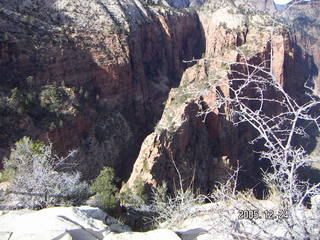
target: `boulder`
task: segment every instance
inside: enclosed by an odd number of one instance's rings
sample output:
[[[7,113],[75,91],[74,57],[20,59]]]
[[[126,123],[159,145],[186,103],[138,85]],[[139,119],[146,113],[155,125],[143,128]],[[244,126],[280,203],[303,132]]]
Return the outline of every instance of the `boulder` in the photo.
[[[0,239],[3,240],[9,240],[12,234],[12,232],[1,232],[0,230]]]

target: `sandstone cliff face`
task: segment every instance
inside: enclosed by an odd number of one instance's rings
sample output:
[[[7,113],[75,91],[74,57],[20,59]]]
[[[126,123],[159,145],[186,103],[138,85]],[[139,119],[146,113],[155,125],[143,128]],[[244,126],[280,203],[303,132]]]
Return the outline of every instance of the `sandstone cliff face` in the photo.
[[[215,9],[228,6],[236,7],[239,10],[243,12],[258,12],[256,11],[264,12],[273,13],[276,11],[276,7],[273,1],[274,0],[257,0],[259,1],[251,0],[222,0],[218,1],[214,0],[206,0],[201,4],[203,5],[203,9],[208,8],[206,9],[210,9],[214,8]]]
[[[299,88],[293,89],[292,86],[288,86],[290,92],[295,92],[296,96],[300,94],[296,91],[304,85],[305,79],[309,79],[309,84],[310,86],[314,84],[318,95],[319,94],[320,78],[319,74],[320,62],[320,43],[319,39],[320,29],[320,20],[319,16],[320,8],[320,2],[312,0],[314,1],[307,2],[303,4],[296,4],[286,10],[284,14],[291,25],[291,38],[292,46],[294,49],[294,56],[286,56],[287,60],[287,71],[291,81],[295,81],[296,85],[299,85]]]
[[[161,115],[163,108],[161,104],[165,101],[171,87],[178,84],[183,70],[188,66],[181,61],[200,56],[203,48],[201,28],[196,14],[184,11],[177,11],[159,6],[147,6],[141,1],[68,1],[60,0],[43,2],[27,0],[24,1],[0,1],[1,10],[0,27],[2,39],[0,44],[1,86],[4,99],[9,105],[14,99],[22,110],[18,112],[9,107],[3,110],[8,115],[1,127],[2,150],[5,154],[12,143],[24,135],[30,135],[36,138],[52,141],[59,152],[65,153],[71,149],[78,148],[79,152],[76,161],[86,178],[94,177],[103,165],[114,166],[121,178],[129,174],[141,142]],[[66,100],[58,98],[62,95],[69,99],[73,99],[66,108],[74,110],[64,111],[54,105],[57,100],[60,104]],[[18,96],[24,97],[30,95],[30,102],[19,102],[12,92],[16,87]],[[46,89],[50,89],[48,98],[40,98],[47,93]]]
[[[287,83],[292,83],[285,85],[287,91],[289,92],[300,102],[304,101],[307,97],[305,93],[307,93],[319,96],[320,92],[320,76],[319,72],[320,66],[320,43],[319,39],[320,31],[320,20],[319,16],[320,8],[320,2],[313,0],[303,3],[296,4],[285,10],[284,14],[290,25],[290,38],[292,54],[285,56],[285,78],[288,79]],[[316,130],[311,127],[307,129],[308,133],[311,137],[311,140],[305,142],[305,149],[312,153],[319,151],[318,142],[319,142],[318,133]],[[305,84],[315,90],[305,90],[304,86]],[[319,109],[314,110],[319,112]]]
[[[259,65],[271,71],[276,79],[285,87],[289,94],[302,101],[305,93],[302,89],[305,83],[309,80],[314,83],[317,89],[318,82],[317,78],[319,65],[318,22],[318,10],[314,1],[304,5],[293,8],[287,17],[298,29],[291,26],[290,30],[275,25],[275,33],[271,33],[270,16],[260,11],[272,12],[275,10],[273,1],[260,1],[255,4],[255,10],[249,5],[254,3],[250,1],[237,1],[233,3],[229,1],[206,1],[198,12],[201,23],[204,30],[206,46],[205,60],[200,61],[194,66],[187,69],[183,75],[179,88],[172,90],[162,118],[155,131],[144,141],[130,178],[123,190],[129,188],[135,190],[138,181],[143,180],[147,186],[157,187],[164,180],[168,181],[170,186],[174,186],[178,181],[179,174],[185,180],[185,187],[193,181],[202,192],[210,191],[216,181],[223,182],[230,169],[240,164],[242,171],[239,176],[240,182],[239,188],[251,187],[259,182],[259,169],[265,167],[257,162],[257,157],[252,152],[252,147],[248,143],[256,134],[248,125],[242,125],[236,128],[231,124],[228,108],[216,109],[216,95],[209,90],[213,80],[220,80],[229,81],[233,76],[227,72],[223,62],[232,63],[240,62],[245,60],[254,65]],[[181,109],[187,109],[195,104],[198,112],[204,112],[208,109],[212,109],[211,113],[201,117],[204,121],[191,125],[195,121],[199,121],[199,117],[184,118],[186,112],[173,110],[179,108],[173,104],[178,99]],[[190,126],[199,128],[194,134],[202,133],[199,141],[195,141],[188,135]],[[282,111],[271,104],[264,110],[269,114]],[[246,74],[246,70],[235,64],[231,64],[232,71]],[[220,85],[220,93],[226,96],[230,95],[228,87]],[[180,136],[188,146],[187,151],[185,145],[173,144],[182,140],[176,140],[176,136]],[[201,157],[190,156],[187,152],[201,152]],[[276,92],[267,92],[271,98],[276,98]],[[264,186],[258,185],[256,188],[258,195]],[[210,171],[206,172],[201,169],[200,164]],[[316,142],[312,134],[310,142]],[[203,151],[204,144],[209,151]],[[265,26],[261,30],[256,26]],[[206,181],[206,188],[201,186]],[[313,146],[305,146],[308,150]],[[271,66],[271,52],[273,57]],[[254,96],[254,92],[247,94]],[[175,162],[179,169],[175,169]]]
[[[171,90],[164,113],[154,132],[146,138],[142,145],[140,153],[137,159],[131,176],[123,190],[130,189],[134,191],[138,182],[145,182],[146,187],[158,187],[162,181],[167,181],[170,190],[179,183],[178,179],[180,174],[185,187],[192,183],[205,193],[211,191],[217,181],[223,182],[231,168],[241,165],[244,174],[240,174],[241,188],[255,185],[259,177],[258,170],[261,166],[256,163],[257,157],[252,153],[252,147],[247,143],[256,135],[246,124],[236,128],[231,123],[227,108],[219,110],[216,105],[216,95],[210,91],[210,86],[215,80],[228,81],[232,78],[222,62],[235,63],[246,60],[251,64],[263,66],[270,70],[271,49],[276,60],[273,65],[272,71],[278,81],[284,84],[285,78],[285,56],[291,54],[290,41],[287,33],[283,30],[279,29],[280,34],[275,34],[270,44],[271,33],[267,31],[261,31],[255,26],[269,20],[267,15],[260,16],[255,14],[245,15],[237,8],[229,4],[222,8],[215,9],[201,8],[198,14],[205,33],[206,45],[205,60],[201,60],[194,66],[187,69],[184,73],[179,88]],[[220,89],[223,96],[229,96],[229,89],[221,83]],[[245,69],[240,69],[239,65],[231,64],[232,70],[245,73]],[[208,109],[214,110],[206,115],[199,116],[199,112],[204,112]],[[269,112],[278,111],[270,106]],[[187,109],[194,109],[189,115]]]
[[[144,141],[141,148],[140,153],[134,165],[133,171],[127,184],[123,187],[123,191],[129,189],[135,192],[136,188],[139,188],[139,184],[148,189],[159,186],[163,182],[168,182],[168,188],[171,193],[177,188],[181,188],[178,175],[182,176],[184,185],[195,185],[202,192],[208,192],[210,187],[214,181],[214,174],[210,174],[214,171],[214,157],[211,150],[206,126],[201,117],[196,116],[201,109],[201,105],[192,99],[180,99],[181,97],[171,92],[169,101],[167,104],[163,117],[157,125],[154,132],[147,137]]]

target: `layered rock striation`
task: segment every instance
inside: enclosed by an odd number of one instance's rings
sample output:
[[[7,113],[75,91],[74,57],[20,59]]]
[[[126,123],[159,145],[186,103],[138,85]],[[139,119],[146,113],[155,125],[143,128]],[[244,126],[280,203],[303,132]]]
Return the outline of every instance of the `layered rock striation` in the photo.
[[[289,76],[291,72],[291,82],[295,81],[295,84],[300,85],[301,89],[305,81],[303,80],[308,79],[309,86],[315,86],[315,89],[319,95],[319,84],[320,50],[319,38],[320,30],[320,21],[319,17],[320,5],[318,1],[309,1],[305,3],[296,3],[292,2],[287,9],[283,13],[285,17],[290,20],[289,23],[291,31],[291,38],[292,46],[294,49],[294,56],[287,56],[287,67]],[[288,87],[290,92],[294,92],[291,85],[291,89],[289,85]],[[297,96],[300,93],[295,92]],[[296,88],[297,91],[299,88]]]
[[[1,158],[8,153],[9,146],[24,135],[30,135],[36,138],[53,142],[59,153],[65,153],[71,149],[79,149],[76,161],[86,178],[93,178],[103,165],[112,165],[122,178],[129,174],[141,142],[150,131],[153,125],[160,117],[163,110],[162,104],[166,99],[171,87],[178,85],[183,71],[188,65],[181,61],[200,57],[204,47],[200,23],[195,13],[175,10],[156,5],[147,5],[141,1],[62,1],[27,1],[0,1],[1,13],[0,21],[1,41],[0,45],[1,87],[3,100],[8,106],[1,110],[7,115],[3,120],[1,127]]]
[[[163,181],[167,181],[171,193],[182,181],[183,187],[197,186],[203,193],[210,192],[217,182],[223,182],[229,176],[230,170],[240,165],[239,188],[255,187],[257,196],[261,196],[264,187],[260,180],[260,168],[268,168],[263,161],[258,161],[258,156],[252,152],[262,150],[262,145],[256,145],[254,149],[249,143],[257,134],[246,123],[234,128],[228,108],[217,108],[216,95],[211,91],[210,86],[216,85],[223,81],[227,82],[234,78],[236,72],[239,76],[248,74],[247,70],[236,63],[245,62],[262,67],[267,71],[271,71],[274,77],[290,94],[298,99],[305,94],[303,87],[313,74],[317,74],[313,69],[320,65],[312,60],[317,58],[316,42],[311,48],[295,34],[295,30],[278,25],[272,26],[272,20],[269,14],[260,11],[244,10],[239,3],[234,4],[227,1],[211,4],[209,0],[202,6],[198,12],[205,36],[206,42],[206,51],[204,60],[198,61],[196,65],[187,69],[183,75],[179,87],[171,91],[164,113],[154,132],[143,142],[142,147],[129,180],[122,190],[141,188],[141,181],[147,188],[160,186]],[[265,107],[265,114],[271,114],[278,113],[282,110],[268,103]],[[261,2],[261,10],[273,11],[274,2]],[[218,87],[221,95],[231,97],[226,83]],[[269,90],[268,97],[276,99],[278,94]],[[316,35],[309,30],[308,43]],[[197,114],[188,114],[188,109],[196,109]],[[305,50],[309,55],[301,53],[302,45]],[[228,69],[225,63],[230,64],[232,75]],[[254,89],[247,96],[255,96]],[[315,138],[311,135],[311,142],[316,142]]]

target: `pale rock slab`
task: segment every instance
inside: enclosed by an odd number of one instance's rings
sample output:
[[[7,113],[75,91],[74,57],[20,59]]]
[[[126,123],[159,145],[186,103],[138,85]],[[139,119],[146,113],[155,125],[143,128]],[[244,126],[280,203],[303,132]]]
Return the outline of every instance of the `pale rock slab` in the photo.
[[[59,207],[49,208],[37,211],[23,210],[4,212],[4,210],[0,216],[0,224],[1,228],[0,232],[1,240],[6,238],[6,236],[11,235],[10,240],[36,240],[57,239],[89,240],[102,239],[108,235],[112,231],[114,223],[110,226],[106,225],[104,222],[106,217],[111,218],[101,210],[97,208],[83,206],[81,207]],[[120,228],[120,224],[116,224],[116,231],[126,231],[131,229],[127,227]]]

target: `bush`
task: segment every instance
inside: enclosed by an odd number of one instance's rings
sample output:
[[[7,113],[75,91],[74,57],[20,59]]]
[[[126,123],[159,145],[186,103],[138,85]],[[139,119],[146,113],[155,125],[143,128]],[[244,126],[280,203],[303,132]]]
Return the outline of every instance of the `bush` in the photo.
[[[0,182],[4,182],[11,181],[13,178],[14,174],[14,170],[12,169],[4,169],[4,170],[0,172]]]
[[[119,199],[122,205],[128,205],[141,210],[145,210],[146,206],[148,208],[150,207],[146,205],[147,199],[148,201],[148,196],[146,193],[143,182],[141,178],[137,178],[134,182],[132,188],[129,188],[128,185],[123,185],[123,189],[119,195]]]
[[[53,85],[48,85],[44,87],[40,93],[39,98],[41,107],[52,113],[61,114],[69,114],[73,115],[75,112],[74,106],[76,105],[75,97],[74,92],[70,89],[65,88],[65,87]]]
[[[159,225],[161,223],[166,221],[167,226],[173,223],[179,224],[179,221],[191,217],[190,210],[199,205],[204,203],[206,198],[204,195],[195,194],[191,188],[184,189],[181,187],[174,192],[174,196],[170,196],[167,192],[167,185],[164,181],[161,185],[154,189],[152,189],[152,195],[151,210],[156,213],[153,217],[152,220],[155,225]]]
[[[24,137],[15,144],[15,148],[12,149],[9,159],[5,160],[5,171],[12,173],[12,180],[10,188],[10,192],[14,194],[14,199],[19,201],[22,207],[35,208],[40,208],[61,203],[73,204],[79,202],[88,196],[88,187],[86,183],[80,182],[80,174],[77,172],[63,172],[57,170],[70,170],[72,166],[71,164],[66,162],[69,158],[73,157],[75,152],[71,152],[66,158],[60,158],[55,155],[52,148],[52,144],[46,145],[40,142],[33,141],[28,137]]]
[[[109,213],[113,213],[118,204],[117,196],[118,194],[118,190],[116,186],[115,185],[115,174],[113,169],[109,167],[104,167],[98,176],[90,186],[90,191],[95,192],[98,202],[103,209],[104,210]]]

